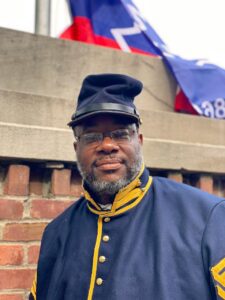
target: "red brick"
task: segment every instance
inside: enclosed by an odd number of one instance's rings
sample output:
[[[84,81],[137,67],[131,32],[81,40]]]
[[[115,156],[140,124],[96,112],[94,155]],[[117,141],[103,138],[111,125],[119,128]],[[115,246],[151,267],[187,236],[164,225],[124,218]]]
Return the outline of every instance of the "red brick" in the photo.
[[[30,182],[30,194],[38,195],[42,195],[42,193],[43,185],[41,181],[37,180],[33,180],[31,181]]]
[[[22,165],[10,165],[10,166],[7,173],[6,182],[4,188],[4,193],[10,195],[16,195],[21,196],[28,195],[29,177],[30,170],[28,166]]]
[[[31,287],[33,280],[35,272],[35,270],[23,269],[11,270],[7,269],[9,270],[0,270],[0,289],[27,289]]]
[[[28,263],[31,264],[36,264],[38,260],[40,250],[40,246],[37,245],[33,245],[29,247],[28,250]]]
[[[46,223],[22,223],[20,224],[6,224],[4,228],[3,229],[3,240],[8,241],[39,241],[41,238],[44,229],[46,225]]]
[[[52,173],[51,186],[51,192],[53,195],[57,195],[61,196],[66,195],[70,195],[70,186],[71,170],[69,169],[54,169]]]
[[[214,194],[220,197],[225,197],[225,180],[224,180],[220,178],[216,178],[215,180],[214,178],[213,186]]]
[[[42,200],[34,200],[32,201],[31,212],[31,217],[36,218],[46,218],[51,219],[57,216],[73,203],[74,203],[74,201],[70,201]]]
[[[211,176],[207,175],[201,175],[197,184],[197,188],[198,187],[204,191],[208,192],[209,193],[213,193],[213,178]]]
[[[23,248],[22,246],[8,245],[0,245],[0,254],[1,252],[0,259],[0,265],[21,265],[23,262],[24,253]]]
[[[168,178],[177,182],[181,182],[182,183],[183,182],[183,178],[181,173],[179,172],[169,172],[168,174]]]
[[[23,300],[24,298],[22,294],[4,294],[0,295],[0,300]]]
[[[71,196],[80,197],[83,195],[82,179],[80,175],[76,172],[72,172],[71,183],[71,188],[70,192]]]
[[[23,203],[19,201],[13,200],[0,199],[0,219],[8,219],[12,220],[21,219],[23,215]]]
[[[42,195],[43,191],[43,170],[41,169],[33,168],[35,169],[31,169],[30,178],[30,184],[29,188],[30,190],[30,194],[41,195]]]

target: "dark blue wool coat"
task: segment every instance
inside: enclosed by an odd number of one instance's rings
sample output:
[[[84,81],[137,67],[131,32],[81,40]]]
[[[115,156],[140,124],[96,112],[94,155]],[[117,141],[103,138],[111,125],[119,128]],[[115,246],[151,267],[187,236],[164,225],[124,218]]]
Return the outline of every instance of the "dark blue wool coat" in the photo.
[[[225,299],[225,201],[194,188],[162,178],[154,177],[152,181],[146,169],[138,181],[127,190],[123,195],[118,197],[116,206],[109,212],[103,212],[93,200],[88,193],[48,225],[43,236],[37,274],[37,300],[151,300],[196,300]]]

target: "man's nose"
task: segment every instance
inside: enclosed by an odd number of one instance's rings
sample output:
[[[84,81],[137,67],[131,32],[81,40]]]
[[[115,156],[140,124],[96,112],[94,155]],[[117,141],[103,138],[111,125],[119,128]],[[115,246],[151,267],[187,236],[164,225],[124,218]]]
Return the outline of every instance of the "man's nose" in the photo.
[[[119,148],[118,144],[114,141],[113,140],[111,137],[107,136],[105,136],[102,141],[98,146],[96,149],[98,151],[103,151],[109,153],[113,152],[114,151],[118,151],[119,149]]]

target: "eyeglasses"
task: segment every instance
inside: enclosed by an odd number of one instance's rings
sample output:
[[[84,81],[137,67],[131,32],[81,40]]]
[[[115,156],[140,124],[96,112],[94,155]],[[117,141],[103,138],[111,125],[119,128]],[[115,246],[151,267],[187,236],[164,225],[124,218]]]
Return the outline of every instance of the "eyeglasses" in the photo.
[[[132,139],[131,138],[136,131],[132,128],[128,128],[124,129],[118,129],[113,131],[101,133],[102,132],[93,132],[84,134],[79,136],[75,136],[76,140],[83,144],[84,145],[97,146],[100,144],[101,144],[105,137],[110,137],[115,143],[120,144],[128,142]]]

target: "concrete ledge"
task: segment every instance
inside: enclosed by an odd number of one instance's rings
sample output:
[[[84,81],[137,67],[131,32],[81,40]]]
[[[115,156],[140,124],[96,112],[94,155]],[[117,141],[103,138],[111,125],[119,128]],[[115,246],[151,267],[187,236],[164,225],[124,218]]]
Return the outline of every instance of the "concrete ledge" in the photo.
[[[75,102],[67,99],[43,96],[25,93],[17,92],[12,91],[0,90],[0,110],[5,114],[0,114],[0,122],[21,124],[22,125],[40,126],[45,127],[67,128],[66,124],[67,124],[74,110]]]
[[[4,123],[0,123],[1,140],[0,145],[0,158],[11,158],[25,160],[52,161],[75,161],[75,156],[73,152],[73,135],[71,130],[58,128],[46,127],[23,125]]]
[[[145,139],[144,154],[145,162],[148,167],[157,169],[182,170],[194,172],[203,172],[210,173],[225,174],[225,147],[220,145],[220,147],[207,144],[197,144],[189,143],[173,142],[166,140]]]
[[[162,111],[150,111],[139,109],[143,123],[141,129],[146,137],[158,139],[174,140],[183,142],[202,143],[217,145],[225,145],[225,124],[224,120],[214,120],[203,117],[199,117],[188,115]],[[34,126],[42,127],[67,128],[67,124],[74,109],[74,102],[66,99],[55,98],[43,96],[14,92],[0,90],[0,110],[5,113],[0,115],[0,122]],[[138,99],[136,102],[138,107],[139,107]]]
[[[145,137],[155,139],[161,139],[171,141],[199,144],[205,144],[219,146],[225,146],[225,124],[224,120],[220,120],[210,119],[205,117],[195,116],[184,114],[175,113],[159,111],[146,111],[140,110],[141,116],[143,121],[143,125],[141,129]],[[225,172],[225,164],[224,166],[224,174]]]

